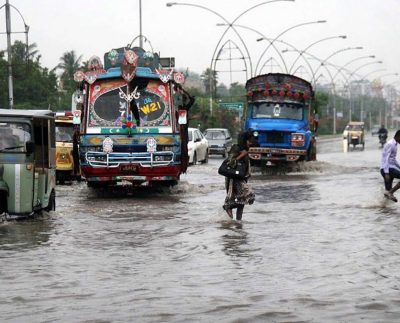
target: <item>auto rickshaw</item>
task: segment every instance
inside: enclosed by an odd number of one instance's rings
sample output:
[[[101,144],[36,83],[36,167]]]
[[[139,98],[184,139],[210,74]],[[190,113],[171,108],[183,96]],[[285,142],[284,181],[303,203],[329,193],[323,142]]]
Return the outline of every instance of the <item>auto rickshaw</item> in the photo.
[[[347,142],[347,146],[349,149],[350,145],[352,145],[354,150],[355,149],[357,145],[361,145],[363,150],[365,146],[364,126],[364,122],[349,122],[345,129],[343,133],[343,139],[348,141]]]
[[[0,109],[0,221],[6,219],[17,219],[34,215],[42,210],[51,211],[56,209],[56,196],[55,187],[56,183],[55,142],[55,117],[53,111],[43,110],[12,110]]]
[[[55,131],[56,137],[56,178],[58,183],[63,184],[67,181],[77,180],[81,181],[81,176],[79,164],[78,142],[77,133],[77,126],[80,124],[75,120],[80,120],[80,115],[77,119],[72,112],[57,112],[55,122],[56,127]]]

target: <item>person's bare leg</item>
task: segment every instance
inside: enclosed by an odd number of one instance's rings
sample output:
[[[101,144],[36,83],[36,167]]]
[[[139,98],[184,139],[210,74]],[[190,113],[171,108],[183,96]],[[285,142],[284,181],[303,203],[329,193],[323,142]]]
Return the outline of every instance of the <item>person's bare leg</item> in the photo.
[[[392,194],[398,190],[399,188],[400,190],[400,182],[396,184],[389,192]]]

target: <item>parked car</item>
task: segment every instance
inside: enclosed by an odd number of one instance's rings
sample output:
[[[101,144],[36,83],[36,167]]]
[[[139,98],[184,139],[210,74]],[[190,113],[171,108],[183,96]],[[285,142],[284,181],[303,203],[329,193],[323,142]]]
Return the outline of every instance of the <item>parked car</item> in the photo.
[[[377,135],[378,135],[379,129],[380,129],[380,125],[374,125],[371,130],[371,132],[372,136]]]
[[[228,129],[224,128],[207,128],[204,133],[205,136],[208,141],[209,145],[208,151],[210,155],[215,154],[219,155],[220,154],[225,158],[227,154],[231,148],[232,144],[232,138]]]
[[[188,144],[189,164],[195,165],[199,161],[203,163],[208,163],[208,141],[204,136],[199,129],[195,128],[188,128]]]

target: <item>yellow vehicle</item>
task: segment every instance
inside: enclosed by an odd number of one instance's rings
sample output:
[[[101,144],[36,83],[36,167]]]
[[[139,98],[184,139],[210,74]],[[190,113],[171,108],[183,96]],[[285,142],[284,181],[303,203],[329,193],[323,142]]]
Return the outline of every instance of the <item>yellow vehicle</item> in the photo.
[[[363,150],[365,146],[365,142],[364,137],[365,139],[364,130],[364,122],[349,122],[345,129],[343,133],[343,140],[347,140],[347,146],[349,149],[350,145],[353,145],[353,150],[357,145],[361,145]]]
[[[74,123],[74,115],[70,112],[63,112],[61,113],[56,113],[55,126],[56,124],[56,178],[58,183],[63,184],[67,181],[77,180],[80,181],[81,177],[79,164],[78,145],[77,130]]]

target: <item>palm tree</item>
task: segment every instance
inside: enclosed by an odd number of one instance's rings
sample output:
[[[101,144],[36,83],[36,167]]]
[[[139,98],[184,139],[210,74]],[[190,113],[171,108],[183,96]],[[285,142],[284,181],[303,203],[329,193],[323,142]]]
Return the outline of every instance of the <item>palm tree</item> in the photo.
[[[203,73],[201,76],[203,80],[203,83],[205,87],[205,91],[209,96],[211,90],[213,95],[215,98],[217,84],[218,82],[218,78],[217,71],[207,68]]]
[[[67,85],[73,86],[73,76],[76,71],[81,67],[81,62],[82,56],[81,54],[78,58],[74,50],[70,50],[72,51],[66,52],[64,53],[62,57],[60,57],[60,62],[57,66],[56,68],[61,69],[62,73],[60,77],[61,84],[63,85],[64,89],[70,87]]]

